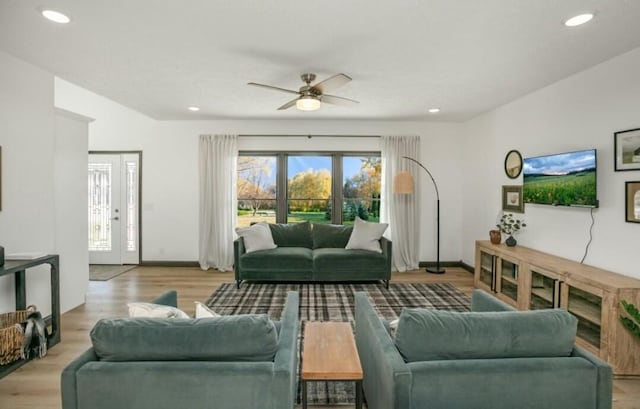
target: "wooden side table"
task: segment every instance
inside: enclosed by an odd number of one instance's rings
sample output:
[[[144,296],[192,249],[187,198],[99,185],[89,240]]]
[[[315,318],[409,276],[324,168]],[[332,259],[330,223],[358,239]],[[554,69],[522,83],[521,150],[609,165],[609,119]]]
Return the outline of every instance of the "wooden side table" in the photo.
[[[353,334],[351,324],[342,322],[308,322],[305,326],[305,330],[301,372],[302,402],[303,409],[307,409],[307,381],[354,381],[356,388],[356,409],[361,409],[363,400],[362,389],[363,373]]]

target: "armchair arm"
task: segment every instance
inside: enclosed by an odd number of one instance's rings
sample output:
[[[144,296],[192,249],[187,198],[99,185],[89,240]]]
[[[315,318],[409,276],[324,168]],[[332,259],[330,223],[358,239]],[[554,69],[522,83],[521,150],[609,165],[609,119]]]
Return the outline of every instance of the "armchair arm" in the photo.
[[[177,309],[177,291],[173,290],[168,290],[162,294],[152,301],[153,303],[167,306],[176,307]]]
[[[78,399],[76,376],[77,371],[88,362],[97,361],[98,359],[92,347],[70,363],[62,372],[61,377],[61,387],[62,409],[77,409],[78,406],[77,397]]]
[[[242,237],[238,237],[234,242],[234,265],[235,279],[237,283],[241,280],[240,265],[239,260],[241,255],[245,253],[246,251],[244,244],[244,241]]]
[[[597,370],[597,383],[596,388],[597,404],[596,409],[612,409],[612,369],[610,366],[600,359],[586,350],[575,345],[570,356],[583,358],[593,364]]]
[[[412,373],[397,350],[382,322],[368,300],[366,292],[356,292],[355,297],[355,321],[356,343],[364,374],[363,386],[369,409],[400,409],[411,408],[411,395]]]
[[[288,408],[293,409],[295,403],[297,388],[296,389],[297,373],[297,343],[299,320],[298,322],[299,310],[299,296],[297,292],[291,291],[287,295],[287,300],[282,314],[279,338],[278,350],[274,359],[274,374],[273,409],[277,409]]]

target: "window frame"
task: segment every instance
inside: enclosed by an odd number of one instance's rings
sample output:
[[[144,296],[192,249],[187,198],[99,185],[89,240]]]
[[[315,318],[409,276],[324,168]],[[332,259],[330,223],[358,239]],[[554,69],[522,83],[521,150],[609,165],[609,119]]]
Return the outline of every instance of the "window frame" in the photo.
[[[287,223],[288,177],[288,156],[330,156],[332,161],[331,178],[332,176],[331,200],[332,210],[330,224],[343,224],[343,213],[342,205],[344,200],[343,195],[343,157],[361,157],[374,156],[381,157],[381,151],[288,151],[276,150],[272,151],[262,150],[258,151],[246,150],[238,151],[238,157],[245,156],[265,156],[276,157],[276,223]]]

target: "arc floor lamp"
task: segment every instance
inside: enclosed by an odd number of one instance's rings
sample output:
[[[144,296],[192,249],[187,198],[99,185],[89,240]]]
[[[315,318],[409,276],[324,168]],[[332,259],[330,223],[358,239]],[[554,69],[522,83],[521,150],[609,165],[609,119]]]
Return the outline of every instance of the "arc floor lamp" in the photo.
[[[435,274],[441,274],[445,273],[445,269],[440,266],[440,257],[439,253],[440,245],[440,201],[438,187],[434,178],[430,171],[418,161],[410,157],[404,156],[402,158],[412,161],[426,171],[433,183],[435,189],[437,201],[437,218],[436,222],[437,228],[437,259],[435,268],[431,267],[426,268],[427,272]],[[401,171],[395,176],[393,189],[395,194],[414,194],[414,183],[413,176],[409,173],[405,171]]]

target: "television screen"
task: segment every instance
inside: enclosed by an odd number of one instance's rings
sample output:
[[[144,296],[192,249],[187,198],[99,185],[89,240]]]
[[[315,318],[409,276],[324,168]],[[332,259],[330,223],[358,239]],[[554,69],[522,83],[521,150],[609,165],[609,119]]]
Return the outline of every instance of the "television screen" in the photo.
[[[532,203],[559,206],[571,206],[598,207],[596,175],[596,149],[534,157],[524,159],[523,173],[524,177],[523,195],[525,203]]]

